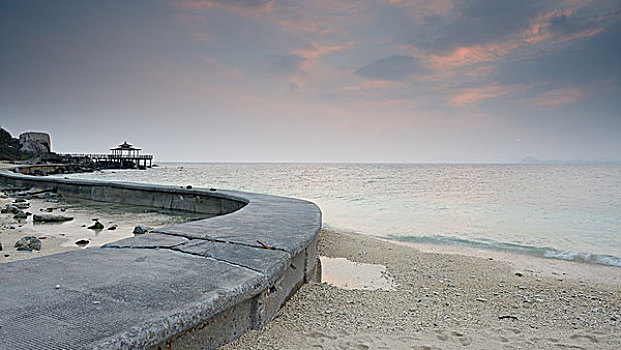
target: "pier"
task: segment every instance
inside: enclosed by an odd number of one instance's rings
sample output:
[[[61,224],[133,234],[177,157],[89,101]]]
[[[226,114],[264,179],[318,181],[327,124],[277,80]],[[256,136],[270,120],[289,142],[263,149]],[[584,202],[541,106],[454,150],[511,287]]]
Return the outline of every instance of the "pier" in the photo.
[[[151,168],[152,164],[153,155],[147,154],[140,154],[141,149],[133,146],[125,141],[124,143],[116,147],[110,149],[111,153],[107,154],[84,153],[72,154],[66,154],[66,156],[85,158],[89,158],[92,162],[101,164],[102,163],[114,166],[120,168],[132,168],[136,167],[140,169]]]

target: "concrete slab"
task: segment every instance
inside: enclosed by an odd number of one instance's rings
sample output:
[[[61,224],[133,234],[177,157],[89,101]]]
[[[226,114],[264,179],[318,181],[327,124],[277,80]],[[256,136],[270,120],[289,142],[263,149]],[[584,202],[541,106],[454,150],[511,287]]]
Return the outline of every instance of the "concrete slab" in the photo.
[[[310,202],[292,199],[288,201],[279,201],[269,202],[265,200],[255,200],[250,196],[250,203],[243,208],[231,214],[167,227],[156,230],[157,232],[184,236],[190,238],[210,239],[247,245],[261,248],[259,241],[271,247],[285,251],[294,257],[304,250],[310,243],[314,241],[321,227],[321,214],[316,205]]]
[[[114,242],[103,245],[102,248],[123,248],[146,249],[167,248],[171,248],[175,246],[189,242],[190,240],[184,237],[151,232],[149,233],[127,238]]]
[[[186,253],[198,255],[213,258],[221,261],[225,261],[236,265],[243,266],[263,274],[271,285],[284,273],[285,269],[289,267],[291,261],[289,254],[281,251],[251,247],[243,245],[226,243],[196,239],[174,247],[173,249]]]
[[[89,248],[64,254],[0,265],[0,284],[3,288],[0,297],[0,349],[88,349],[96,347],[98,343],[105,344],[114,349],[141,348],[157,344],[244,300],[249,299],[268,286],[263,275],[255,271],[212,259],[168,250],[114,249]]]

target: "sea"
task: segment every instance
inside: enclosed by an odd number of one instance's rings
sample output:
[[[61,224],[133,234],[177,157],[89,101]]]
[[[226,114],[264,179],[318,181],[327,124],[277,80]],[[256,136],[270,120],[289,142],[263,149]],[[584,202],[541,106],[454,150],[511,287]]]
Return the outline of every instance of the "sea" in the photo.
[[[398,241],[475,248],[621,267],[621,164],[318,164],[296,163],[159,163],[157,167],[144,170],[112,170],[66,175],[62,177],[201,187],[256,192],[305,199],[315,202],[322,210],[324,228],[376,236]]]

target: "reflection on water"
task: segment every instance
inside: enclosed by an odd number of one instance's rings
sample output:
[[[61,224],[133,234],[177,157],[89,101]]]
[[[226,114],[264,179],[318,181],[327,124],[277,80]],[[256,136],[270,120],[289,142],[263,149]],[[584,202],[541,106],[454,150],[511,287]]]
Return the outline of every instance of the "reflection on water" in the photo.
[[[371,264],[355,262],[350,261],[344,258],[338,258],[320,257],[321,263],[321,282],[330,284],[339,288],[346,289],[377,290],[394,290],[394,279],[387,271],[385,266],[377,264]]]

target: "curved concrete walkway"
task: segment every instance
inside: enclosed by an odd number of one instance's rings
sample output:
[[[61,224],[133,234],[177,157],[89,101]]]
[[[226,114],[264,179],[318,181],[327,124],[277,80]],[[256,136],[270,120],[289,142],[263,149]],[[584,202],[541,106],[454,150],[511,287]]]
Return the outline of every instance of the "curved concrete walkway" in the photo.
[[[211,349],[237,338],[246,330],[260,328],[274,317],[282,304],[301,284],[315,276],[317,267],[317,237],[321,224],[321,212],[315,204],[301,200],[242,192],[184,188],[138,184],[34,177],[0,170],[0,183],[51,189],[67,196],[125,204],[141,205],[222,215],[202,220],[166,227],[148,234],[125,239],[97,248],[91,248],[0,265],[0,349]]]

